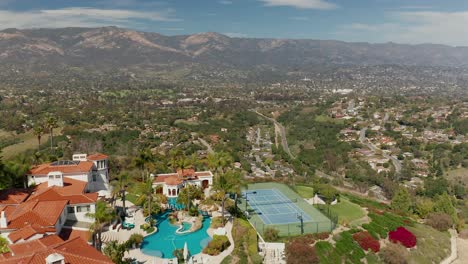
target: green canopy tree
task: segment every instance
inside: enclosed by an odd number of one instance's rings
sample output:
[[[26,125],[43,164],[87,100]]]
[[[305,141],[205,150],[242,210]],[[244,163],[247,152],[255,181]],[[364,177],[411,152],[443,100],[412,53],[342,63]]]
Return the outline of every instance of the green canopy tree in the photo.
[[[446,193],[444,191],[444,193],[435,197],[434,210],[435,212],[439,212],[447,214],[451,216],[454,223],[458,223],[458,218],[456,209],[454,205],[453,198]]]
[[[407,214],[411,212],[411,208],[412,204],[410,195],[407,189],[402,187],[395,193],[395,194],[392,199],[391,204],[391,208],[396,211],[403,214]]]
[[[45,129],[43,125],[41,124],[36,124],[33,129],[33,132],[36,137],[38,141],[38,150],[40,150],[41,142],[42,137],[45,131]]]
[[[136,193],[140,195],[136,203],[143,206],[144,208],[143,212],[145,216],[151,216],[151,215],[159,212],[161,208],[159,201],[154,198],[158,197],[154,195],[154,190],[153,188],[151,179],[148,179],[144,182],[142,182],[136,185],[135,190]],[[155,202],[154,204],[152,203]]]
[[[126,193],[127,189],[131,183],[129,175],[127,172],[122,172],[117,178],[117,180],[111,183],[112,187],[112,197],[113,205],[115,205],[116,196],[117,197],[121,197],[124,212],[125,212],[126,204],[125,205],[126,199]]]

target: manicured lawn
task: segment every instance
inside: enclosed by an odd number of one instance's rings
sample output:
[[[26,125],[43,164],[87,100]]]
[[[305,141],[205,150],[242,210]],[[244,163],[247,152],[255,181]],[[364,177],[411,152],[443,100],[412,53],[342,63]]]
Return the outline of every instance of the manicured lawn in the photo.
[[[131,203],[136,204],[137,199],[138,201],[138,196],[134,194],[130,193],[129,193],[127,194],[126,195],[126,200],[130,201]],[[120,199],[119,197],[118,199]]]
[[[302,197],[306,199],[312,198],[314,196],[313,189],[312,187],[307,186],[297,185],[296,188],[297,193]]]
[[[340,224],[341,223],[345,222],[348,223],[355,220],[356,220],[365,216],[365,212],[362,210],[360,206],[351,202],[345,198],[341,198],[341,200],[338,204],[330,206],[330,209],[333,213],[338,215]]]

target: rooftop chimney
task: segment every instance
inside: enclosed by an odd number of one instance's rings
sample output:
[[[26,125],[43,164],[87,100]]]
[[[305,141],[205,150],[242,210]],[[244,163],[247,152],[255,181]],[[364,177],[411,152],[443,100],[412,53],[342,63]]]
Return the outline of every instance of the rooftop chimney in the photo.
[[[53,253],[53,254],[48,255],[45,260],[46,262],[44,263],[49,264],[65,264],[65,259],[63,255],[57,253]]]
[[[63,181],[63,175],[61,172],[57,171],[53,172],[50,172],[48,175],[48,187],[57,186],[62,187],[64,186]]]
[[[72,158],[74,162],[75,161],[87,161],[87,154],[74,154]]]
[[[5,213],[5,211],[3,211],[1,212],[0,221],[0,228],[7,228],[8,223]]]

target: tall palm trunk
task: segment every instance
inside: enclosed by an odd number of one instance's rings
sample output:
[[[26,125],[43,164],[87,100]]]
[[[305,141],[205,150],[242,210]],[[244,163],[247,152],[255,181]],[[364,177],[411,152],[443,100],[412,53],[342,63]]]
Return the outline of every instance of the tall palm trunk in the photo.
[[[224,193],[222,200],[222,224],[224,227],[225,223],[225,203],[226,197],[225,199],[225,195]]]
[[[41,136],[40,133],[37,137],[38,141],[38,149],[40,152],[41,140]]]
[[[52,152],[53,146],[53,128],[50,128],[50,138],[51,146],[50,144],[51,150]]]

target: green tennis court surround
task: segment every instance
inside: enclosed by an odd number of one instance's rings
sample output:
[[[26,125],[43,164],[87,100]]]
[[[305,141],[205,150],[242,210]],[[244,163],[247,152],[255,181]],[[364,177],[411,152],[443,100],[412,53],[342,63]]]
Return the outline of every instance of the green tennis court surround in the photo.
[[[244,190],[240,208],[247,208],[250,222],[262,236],[267,228],[273,228],[279,231],[280,236],[295,236],[301,234],[301,226],[300,215],[303,220],[304,233],[308,233],[331,232],[335,227],[337,220],[334,216],[326,216],[313,206],[309,204],[290,188],[284,184],[274,183],[257,183],[253,184],[249,184],[248,189]],[[247,207],[245,205],[247,196]]]

